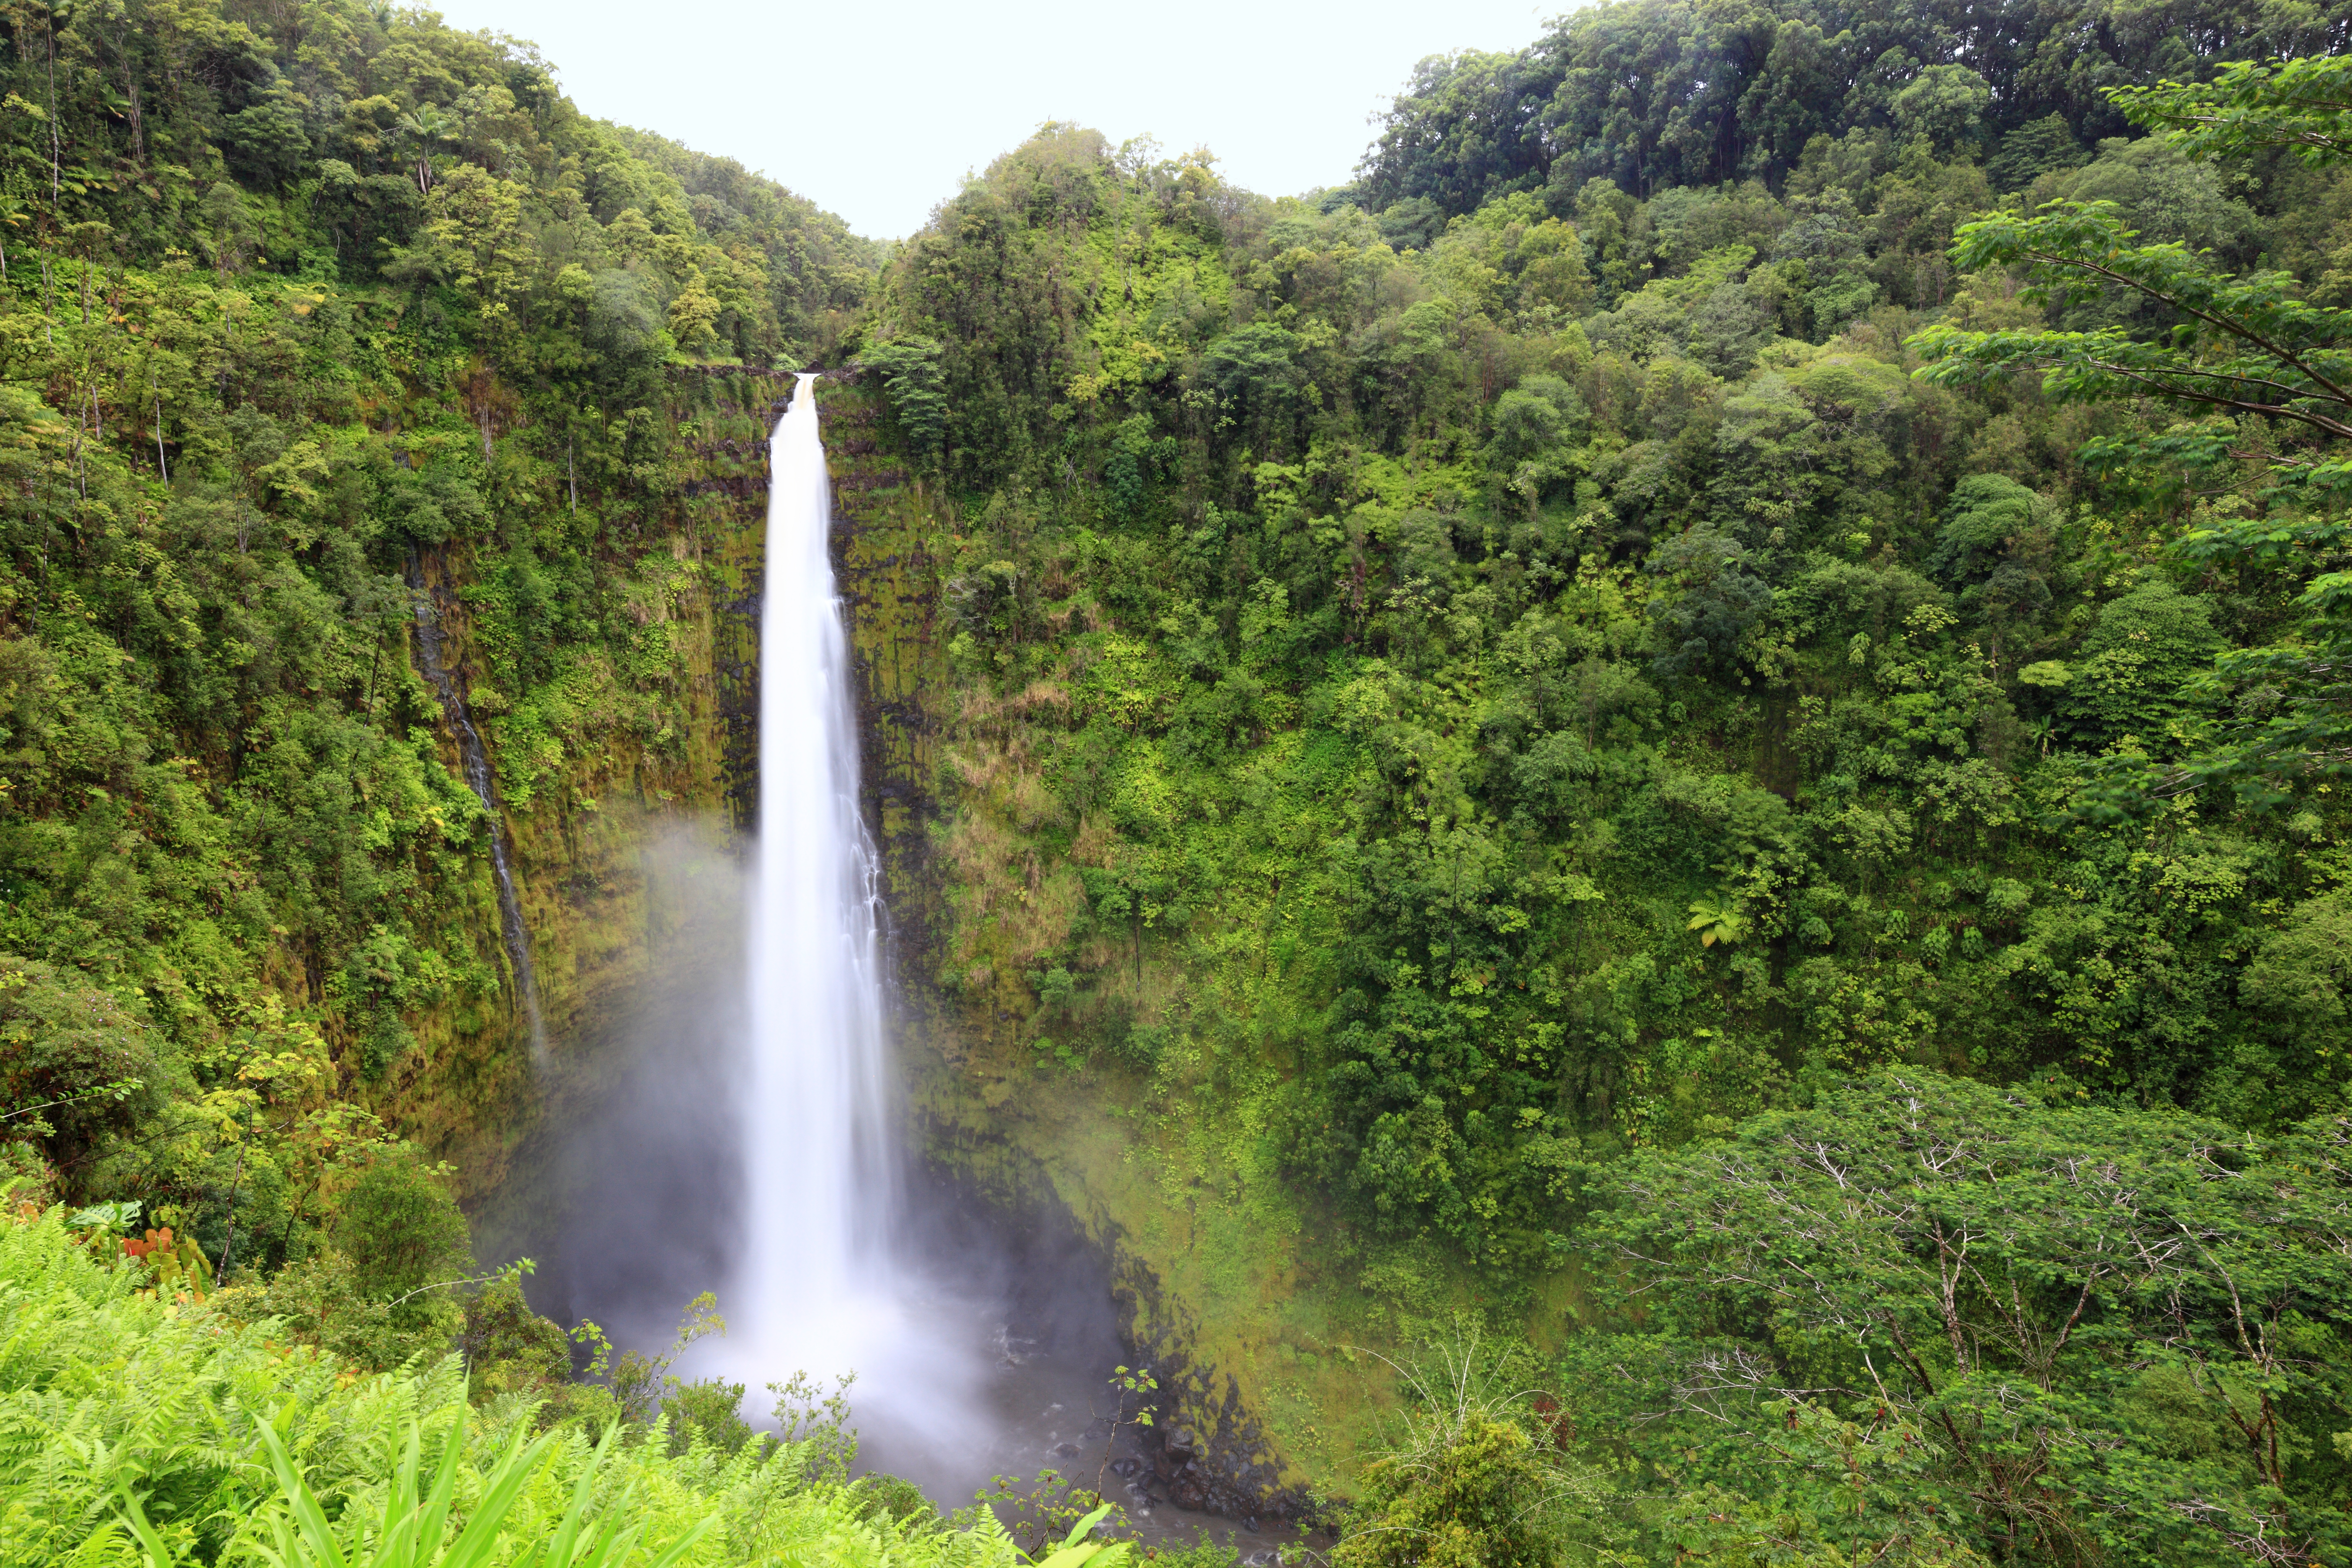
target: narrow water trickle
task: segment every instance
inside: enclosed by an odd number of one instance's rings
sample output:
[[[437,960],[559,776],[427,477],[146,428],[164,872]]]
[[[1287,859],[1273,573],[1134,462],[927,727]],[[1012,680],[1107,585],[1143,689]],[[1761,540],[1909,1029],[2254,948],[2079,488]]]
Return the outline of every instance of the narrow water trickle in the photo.
[[[488,815],[494,878],[499,900],[502,936],[512,966],[518,998],[530,1032],[534,1065],[544,1065],[547,1048],[529,941],[509,853],[503,813],[497,795],[495,777],[487,751],[444,658],[442,632],[430,591],[425,586],[420,567],[412,555],[409,574],[417,628],[417,658],[435,689],[457,742],[465,779]]]

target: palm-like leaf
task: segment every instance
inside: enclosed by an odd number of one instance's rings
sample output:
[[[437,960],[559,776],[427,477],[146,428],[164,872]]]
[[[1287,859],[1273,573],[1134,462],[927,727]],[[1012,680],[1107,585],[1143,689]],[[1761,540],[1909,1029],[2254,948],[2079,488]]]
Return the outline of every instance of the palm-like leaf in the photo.
[[[511,1520],[517,1502],[552,1451],[553,1434],[531,1439],[520,1428],[482,1483],[480,1496],[454,1542],[442,1546],[462,1463],[462,1432],[451,1432],[428,1489],[423,1483],[421,1428],[412,1420],[375,1528],[359,1509],[347,1510],[340,1533],[276,1430],[267,1420],[257,1425],[279,1490],[266,1516],[270,1540],[252,1542],[252,1552],[273,1568],[481,1568],[508,1555],[520,1523]],[[541,1548],[518,1560],[529,1568],[613,1568],[631,1556],[639,1531],[634,1527],[613,1528],[630,1513],[627,1490],[604,1510],[593,1507],[593,1489],[619,1430],[616,1423],[605,1435],[573,1486],[569,1506]],[[152,1568],[175,1568],[177,1559],[146,1518],[128,1483],[117,1489],[125,1521]],[[647,1562],[645,1568],[669,1568],[711,1529],[716,1521],[707,1518]]]
[[[1129,1542],[1098,1543],[1090,1540],[1093,1531],[1112,1510],[1113,1504],[1105,1504],[1076,1522],[1064,1542],[1038,1563],[1038,1568],[1118,1568],[1132,1561],[1132,1543]]]
[[[1699,933],[1702,946],[1711,947],[1719,942],[1728,944],[1740,941],[1747,932],[1747,920],[1737,900],[1719,894],[1710,894],[1692,901],[1688,907],[1691,917],[1686,923],[1686,930]]]

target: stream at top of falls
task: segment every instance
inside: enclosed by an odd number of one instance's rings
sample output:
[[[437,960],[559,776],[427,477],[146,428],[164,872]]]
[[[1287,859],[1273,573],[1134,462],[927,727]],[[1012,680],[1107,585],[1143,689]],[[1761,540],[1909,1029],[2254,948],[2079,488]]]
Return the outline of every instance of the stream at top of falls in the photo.
[[[692,996],[685,982],[667,1005],[672,1037],[647,1033],[629,1110],[640,1125],[604,1149],[621,1166],[633,1136],[648,1151],[631,1169],[598,1173],[611,1201],[575,1194],[579,1213],[595,1212],[603,1245],[619,1242],[639,1268],[575,1261],[567,1270],[570,1313],[636,1327],[639,1342],[656,1342],[654,1314],[715,1283],[727,1331],[687,1347],[677,1372],[745,1385],[744,1415],[758,1423],[773,1401],[766,1390],[804,1372],[823,1388],[854,1373],[848,1395],[863,1468],[908,1478],[946,1510],[966,1505],[999,1474],[1030,1480],[1048,1468],[1127,1505],[1130,1533],[1149,1542],[1189,1542],[1205,1530],[1262,1563],[1297,1534],[1181,1511],[1129,1484],[1134,1431],[1112,1428],[1111,1369],[1125,1358],[1101,1261],[1071,1237],[1050,1246],[940,1200],[909,1175],[891,1052],[879,855],[862,814],[851,637],[832,565],[831,487],[812,375],[803,374],[771,444],[771,483],[760,622],[758,823],[737,906],[741,984],[733,1006]],[[698,1246],[660,1231],[697,1204],[724,1217]]]

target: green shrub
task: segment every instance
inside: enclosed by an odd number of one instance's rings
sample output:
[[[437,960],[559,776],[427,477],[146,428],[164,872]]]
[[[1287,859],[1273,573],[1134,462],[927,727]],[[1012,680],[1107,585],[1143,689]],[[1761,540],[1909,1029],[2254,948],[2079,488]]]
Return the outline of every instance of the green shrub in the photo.
[[[572,1344],[560,1326],[530,1310],[517,1278],[508,1275],[493,1279],[466,1300],[459,1347],[466,1360],[475,1403],[515,1393],[560,1400],[572,1383]]]
[[[331,1251],[289,1265],[262,1281],[243,1280],[216,1296],[214,1305],[228,1320],[247,1325],[274,1324],[281,1339],[330,1353],[347,1364],[369,1372],[384,1372],[444,1354],[463,1322],[462,1309],[447,1291],[430,1291],[396,1304],[370,1298],[349,1258]]]
[[[109,1134],[123,1131],[162,1105],[175,1070],[146,1022],[114,995],[43,963],[0,952],[0,1112],[10,1118],[0,1129],[34,1145],[52,1163],[77,1159]]]
[[[1605,1551],[1616,1532],[1601,1479],[1561,1451],[1556,1415],[1541,1413],[1523,1391],[1528,1365],[1522,1346],[1486,1344],[1473,1324],[1458,1319],[1451,1337],[1429,1345],[1425,1358],[1397,1367],[1408,1403],[1404,1421],[1388,1451],[1365,1468],[1361,1491],[1330,1561],[1338,1568],[1544,1568],[1567,1561],[1585,1562],[1614,1555]]]
[[[752,1438],[752,1429],[739,1413],[745,1385],[715,1378],[678,1385],[661,1404],[661,1413],[671,1420],[671,1450],[681,1453],[695,1441],[704,1442],[731,1457],[739,1452]]]
[[[406,1150],[386,1150],[372,1158],[339,1203],[334,1241],[350,1258],[362,1289],[372,1296],[393,1298],[468,1276],[472,1272],[469,1229],[457,1206],[438,1180]]]
[[[541,1401],[520,1391],[469,1406],[463,1362],[450,1354],[413,1373],[365,1375],[311,1346],[286,1346],[280,1323],[240,1321],[210,1307],[176,1308],[140,1293],[141,1270],[92,1257],[53,1210],[37,1220],[0,1223],[0,1568],[76,1563],[314,1564],[336,1560],[373,1564],[507,1564],[550,1545],[556,1564],[706,1565],[782,1562],[1012,1568],[1020,1559],[994,1518],[976,1510],[951,1528],[874,1503],[879,1492],[813,1479],[805,1452],[745,1442],[732,1454],[698,1436],[677,1453],[662,1444],[597,1440],[576,1420],[534,1436]],[[390,1548],[425,1536],[435,1497],[453,1500],[451,1540],[411,1556]],[[1063,1567],[1114,1568],[1126,1555],[1078,1549]]]

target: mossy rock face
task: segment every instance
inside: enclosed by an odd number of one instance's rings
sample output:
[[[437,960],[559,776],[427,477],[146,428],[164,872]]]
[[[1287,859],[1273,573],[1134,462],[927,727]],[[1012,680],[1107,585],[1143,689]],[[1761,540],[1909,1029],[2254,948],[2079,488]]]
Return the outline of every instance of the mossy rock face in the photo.
[[[1033,998],[1013,949],[1058,937],[1083,898],[1073,866],[992,837],[1034,802],[1034,783],[1015,757],[949,747],[946,737],[995,725],[1016,747],[1019,725],[1055,710],[1057,693],[1038,689],[1003,713],[973,711],[986,701],[951,662],[953,576],[964,539],[960,513],[898,455],[876,392],[846,376],[818,384],[834,493],[835,563],[850,612],[858,672],[864,795],[885,859],[899,997],[900,1048],[918,1137],[931,1161],[1013,1213],[1047,1200],[1068,1210],[1108,1257],[1132,1354],[1152,1367],[1163,1388],[1160,1435],[1188,1427],[1196,1438],[1181,1486],[1202,1505],[1234,1517],[1305,1518],[1313,1512],[1309,1489],[1342,1484],[1352,1469],[1356,1440],[1332,1441],[1328,1410],[1365,1412],[1366,1379],[1326,1342],[1324,1310],[1300,1294],[1294,1241],[1301,1226],[1270,1166],[1234,1200],[1160,1180],[1171,1131],[1128,1111],[1144,1087],[1137,1074],[1109,1066],[1079,1072],[1038,1068]],[[1144,1013],[1181,982],[1164,955],[1147,950],[1133,984]],[[973,852],[1008,851],[1018,863],[977,868]],[[1001,946],[974,953],[974,930],[994,931]]]
[[[630,598],[630,618],[663,629],[688,669],[677,721],[650,740],[612,728],[592,752],[504,809],[516,885],[529,934],[551,1059],[536,1068],[501,945],[497,898],[487,863],[479,867],[470,899],[453,914],[471,946],[506,979],[497,1006],[452,1005],[417,1024],[418,1051],[386,1089],[379,1109],[399,1127],[458,1166],[469,1207],[478,1209],[515,1173],[516,1153],[547,1110],[602,1080],[599,1044],[652,977],[649,965],[694,913],[657,872],[667,845],[686,842],[715,854],[750,809],[742,759],[755,756],[757,574],[766,508],[768,434],[791,389],[790,373],[674,366],[668,437],[679,479],[652,508],[646,592]],[[464,696],[479,668],[464,591],[473,575],[463,554],[425,552],[418,574],[436,610],[449,670]],[[515,768],[495,711],[476,714],[503,795]],[[444,723],[439,735],[446,765],[460,768],[456,739]]]

